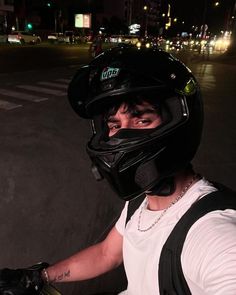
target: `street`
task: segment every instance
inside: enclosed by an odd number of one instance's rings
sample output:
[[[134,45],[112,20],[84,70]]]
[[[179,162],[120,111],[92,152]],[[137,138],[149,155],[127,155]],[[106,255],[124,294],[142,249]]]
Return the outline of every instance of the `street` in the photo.
[[[116,216],[119,214],[124,202],[117,198],[105,181],[96,182],[90,171],[91,166],[84,147],[90,135],[90,125],[73,112],[67,100],[67,90],[68,84],[79,66],[89,61],[88,48],[79,48],[75,46],[47,47],[39,46],[30,47],[25,46],[18,52],[16,47],[11,47],[10,51],[0,48],[0,124],[1,128],[0,137],[1,144],[0,179],[1,204],[0,209],[0,238],[1,242],[0,267],[23,267],[42,261],[53,263],[72,254],[95,241]],[[236,127],[235,123],[236,61],[198,60],[186,59],[189,67],[196,76],[201,86],[204,99],[205,121],[202,143],[194,160],[195,169],[207,178],[224,184],[236,190]],[[90,282],[74,283],[58,287],[65,295],[76,294],[84,295],[106,290],[111,290],[114,285],[118,290],[125,281],[124,277],[115,280],[118,271],[122,275],[122,269]]]
[[[88,54],[89,44],[84,44],[79,46],[77,45],[66,45],[68,44],[53,45],[46,43],[34,45],[15,45],[11,44],[0,46],[0,73],[7,73],[27,71],[31,70],[40,69],[44,69],[66,65],[74,64],[78,63],[79,59],[81,63],[88,58]]]

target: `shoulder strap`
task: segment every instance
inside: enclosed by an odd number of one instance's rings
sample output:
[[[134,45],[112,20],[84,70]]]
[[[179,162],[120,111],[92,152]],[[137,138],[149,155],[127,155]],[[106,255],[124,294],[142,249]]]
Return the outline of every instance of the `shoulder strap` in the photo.
[[[160,295],[191,295],[191,293],[184,277],[181,264],[181,254],[183,245],[187,234],[191,226],[200,218],[211,211],[218,210],[223,210],[231,208],[236,210],[236,193],[221,185],[216,184],[215,186],[220,190],[211,193],[201,199],[190,207],[190,208],[183,216],[175,226],[163,247],[160,258],[158,275],[159,279],[159,283]]]

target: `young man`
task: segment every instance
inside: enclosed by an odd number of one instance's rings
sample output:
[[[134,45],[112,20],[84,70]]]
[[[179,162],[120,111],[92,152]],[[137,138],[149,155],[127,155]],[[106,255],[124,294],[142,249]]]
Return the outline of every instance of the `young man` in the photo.
[[[37,272],[39,284],[33,284],[39,291],[42,283],[68,282],[93,278],[119,266],[123,261],[128,281],[127,290],[121,291],[122,295],[190,294],[197,295],[234,295],[236,290],[236,236],[234,232],[236,228],[236,211],[231,208],[209,212],[197,220],[190,229],[185,240],[181,255],[181,265],[187,286],[183,291],[181,285],[176,287],[175,293],[169,293],[159,287],[163,277],[170,275],[159,273],[161,252],[165,243],[175,226],[184,214],[195,204],[217,190],[215,186],[194,172],[191,161],[199,145],[202,128],[203,114],[201,96],[197,82],[189,70],[180,62],[167,53],[158,50],[137,50],[133,48],[116,48],[98,57],[88,66],[82,68],[71,82],[68,94],[73,108],[81,117],[91,119],[93,134],[87,146],[87,151],[94,165],[93,172],[97,179],[105,177],[121,198],[127,201],[119,219],[104,240],[56,264]],[[141,205],[129,212],[132,200],[140,200]],[[32,272],[29,281],[31,283],[36,274]],[[27,273],[24,269],[21,278]]]

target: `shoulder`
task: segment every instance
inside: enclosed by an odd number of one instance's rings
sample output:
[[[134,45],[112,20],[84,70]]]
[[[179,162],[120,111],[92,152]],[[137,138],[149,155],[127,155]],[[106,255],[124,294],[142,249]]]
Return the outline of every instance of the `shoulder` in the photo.
[[[191,227],[184,243],[181,259],[184,273],[194,281],[201,279],[201,284],[207,286],[213,284],[217,287],[223,277],[226,282],[229,277],[236,289],[236,273],[231,270],[236,270],[236,211],[232,209],[227,209],[225,210],[218,210],[210,212],[201,218]]]
[[[236,249],[236,235],[234,234],[236,230],[236,194],[231,190],[219,184],[214,184],[217,189],[205,195],[192,206],[189,210],[192,215],[198,216],[188,232],[186,238],[183,250],[187,251],[188,247],[192,247],[193,244],[195,244],[194,248],[200,252],[204,252],[205,256],[209,251],[209,255],[215,255],[217,250],[221,251],[230,245]],[[210,251],[214,250],[212,254]]]

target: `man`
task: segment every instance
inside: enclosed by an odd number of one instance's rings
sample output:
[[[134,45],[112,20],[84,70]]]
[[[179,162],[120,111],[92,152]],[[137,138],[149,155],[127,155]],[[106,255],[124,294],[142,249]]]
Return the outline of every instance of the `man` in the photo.
[[[177,223],[193,204],[197,203],[211,193],[218,190],[215,186],[194,172],[191,163],[200,141],[202,128],[203,114],[200,90],[194,76],[183,64],[167,53],[155,49],[145,50],[137,50],[133,48],[115,48],[97,57],[91,64],[80,69],[70,84],[68,95],[72,106],[80,116],[91,120],[93,134],[87,146],[87,150],[93,164],[93,172],[97,180],[105,177],[121,198],[127,201],[119,219],[104,240],[64,260],[37,272],[39,284],[36,289],[41,289],[42,282],[51,283],[77,281],[96,277],[124,263],[128,283],[127,290],[121,291],[121,295],[148,295],[167,294],[159,286],[159,281],[164,275],[159,273],[161,251],[166,241]],[[200,218],[190,229],[183,246],[181,260],[183,272],[190,294],[197,295],[235,295],[236,287],[236,237],[234,233],[236,225],[236,211],[228,207],[226,210],[215,210]],[[140,200],[140,204],[129,214],[131,200]],[[175,294],[184,295],[184,292],[178,289]],[[25,269],[20,277],[25,277]]]

